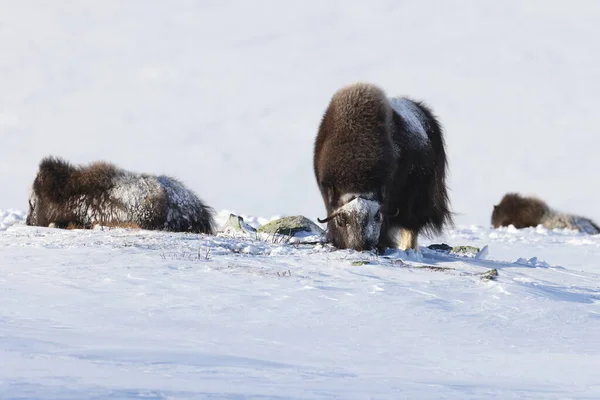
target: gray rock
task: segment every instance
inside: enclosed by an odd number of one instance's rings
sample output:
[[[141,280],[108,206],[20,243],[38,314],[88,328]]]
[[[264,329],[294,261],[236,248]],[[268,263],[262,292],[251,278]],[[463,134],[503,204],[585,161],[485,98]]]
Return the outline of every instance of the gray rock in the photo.
[[[414,268],[421,269],[428,269],[428,270],[441,272],[444,271],[450,271],[455,270],[455,268],[438,266],[426,265],[416,265],[418,266],[414,266]]]
[[[308,235],[324,235],[324,231],[319,226],[309,219],[303,216],[290,216],[282,218],[270,222],[258,228],[258,233],[276,234],[292,236],[295,236],[300,233],[304,233]]]
[[[481,279],[484,280],[496,280],[496,279],[498,276],[499,275],[497,269],[493,268],[495,269],[491,269],[482,274],[481,275]]]
[[[243,218],[234,214],[230,214],[229,218],[220,230],[222,232],[228,234],[240,233],[245,234],[254,234],[256,231],[256,229],[244,222]]]
[[[466,246],[456,246],[451,249],[450,254],[471,257],[475,257],[479,253],[480,249],[476,247],[472,246],[464,245]]]
[[[354,261],[351,263],[353,267],[354,266],[361,266],[370,264],[370,262],[368,261],[360,260],[358,261]]]
[[[432,244],[428,246],[428,249],[436,251],[445,253],[449,253],[452,249],[452,247],[444,243],[440,244]]]

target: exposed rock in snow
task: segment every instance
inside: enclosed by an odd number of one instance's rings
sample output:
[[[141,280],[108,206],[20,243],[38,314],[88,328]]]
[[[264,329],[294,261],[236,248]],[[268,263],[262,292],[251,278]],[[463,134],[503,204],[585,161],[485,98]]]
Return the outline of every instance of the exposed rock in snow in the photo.
[[[278,234],[292,236],[325,235],[325,231],[315,223],[309,219],[303,216],[288,216],[270,222],[258,228],[259,233]]]

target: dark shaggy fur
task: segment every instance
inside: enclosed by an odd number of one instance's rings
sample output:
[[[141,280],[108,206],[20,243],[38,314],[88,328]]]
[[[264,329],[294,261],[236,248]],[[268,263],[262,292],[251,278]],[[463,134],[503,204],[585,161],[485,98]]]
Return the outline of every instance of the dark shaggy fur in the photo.
[[[378,243],[379,248],[398,246],[396,235],[399,230],[409,231],[416,237],[420,232],[439,233],[446,224],[452,223],[449,201],[445,182],[447,163],[441,126],[432,113],[424,104],[407,99],[396,99],[403,105],[400,113],[394,109],[383,91],[374,85],[359,83],[340,89],[333,97],[323,117],[315,143],[314,156],[314,172],[325,203],[327,214],[331,215],[348,200],[347,193],[373,193],[375,199],[387,214],[399,213],[395,216],[384,216]],[[328,222],[329,239],[338,247],[344,247],[343,233],[334,219]],[[415,117],[422,126],[424,133],[415,128]]]
[[[504,196],[499,204],[494,206],[492,217],[492,225],[496,228],[503,226],[513,225],[519,229],[527,227],[534,227],[540,224],[545,215],[551,211],[546,203],[539,199],[530,197],[525,198],[516,193],[509,193]]]
[[[494,228],[512,225],[518,229],[542,225],[549,229],[561,229],[565,228],[578,230],[585,233],[596,234],[600,233],[600,227],[590,219],[570,214],[557,212],[551,208],[543,201],[534,197],[524,197],[517,193],[506,193],[499,204],[495,205],[492,213],[491,222]]]
[[[33,183],[29,203],[29,211],[26,221],[27,225],[44,226],[53,225],[60,228],[72,227],[91,228],[96,224],[112,226],[138,226],[143,229],[191,232],[212,234],[214,230],[214,220],[212,208],[206,205],[191,191],[178,181],[170,177],[130,173],[106,162],[96,162],[86,166],[75,166],[59,158],[47,157],[41,161],[37,175]]]

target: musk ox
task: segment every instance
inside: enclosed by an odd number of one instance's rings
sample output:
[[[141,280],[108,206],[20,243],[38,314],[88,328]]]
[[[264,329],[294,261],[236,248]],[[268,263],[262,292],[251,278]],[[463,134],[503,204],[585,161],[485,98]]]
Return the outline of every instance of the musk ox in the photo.
[[[167,176],[160,176],[132,173],[105,162],[95,162],[85,166],[75,166],[59,158],[47,157],[41,161],[37,175],[33,183],[29,201],[29,210],[26,220],[27,225],[44,226],[90,228],[97,224],[112,226],[136,226],[142,229],[213,234],[214,230],[214,213],[212,208],[207,206],[190,190],[177,180]]]
[[[370,84],[358,83],[343,88],[335,93],[321,121],[314,147],[314,173],[326,207],[327,217],[319,222],[328,224],[327,235],[330,242],[338,248],[352,248],[359,251],[375,249],[380,251],[387,247],[399,247],[404,250],[417,248],[418,233],[440,233],[445,225],[453,223],[445,181],[447,164],[441,127],[429,108],[423,104],[404,97],[388,99],[382,89]]]
[[[600,227],[590,219],[575,215],[559,212],[551,208],[543,201],[534,197],[524,197],[517,193],[506,193],[499,204],[494,206],[491,219],[491,222],[494,228],[512,225],[517,229],[542,225],[548,229],[565,228],[571,229],[590,234],[596,234],[600,233]]]

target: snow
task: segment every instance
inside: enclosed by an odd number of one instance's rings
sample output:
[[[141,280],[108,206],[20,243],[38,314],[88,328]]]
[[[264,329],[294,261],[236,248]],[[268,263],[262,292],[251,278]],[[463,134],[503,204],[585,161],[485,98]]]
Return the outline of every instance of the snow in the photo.
[[[565,229],[489,229],[491,210],[507,191],[539,196],[554,209],[600,221],[599,189],[590,163],[597,158],[600,91],[598,56],[600,5],[594,0],[525,2],[353,0],[286,2],[267,0],[144,2],[140,1],[64,2],[0,0],[0,305],[0,398],[5,399],[365,399],[502,399],[600,399],[597,367],[600,362],[600,237]],[[312,170],[312,151],[318,124],[334,91],[355,81],[376,83],[390,96],[405,96],[426,102],[443,125],[449,160],[449,188],[458,225],[439,238],[419,238],[419,252],[391,250],[380,256],[265,237],[212,236],[124,229],[64,230],[24,226],[28,192],[41,158],[53,154],[80,165],[103,159],[132,172],[173,176],[219,212],[217,220],[222,225],[233,211],[255,228],[281,215],[323,216],[324,208]],[[482,249],[474,258],[428,251],[428,243],[475,246]],[[482,279],[482,274],[497,269],[497,279]]]
[[[145,398],[166,399],[215,398],[323,399],[396,398],[503,399],[596,398],[600,393],[595,367],[600,360],[600,276],[595,262],[600,256],[600,237],[567,230],[488,228],[462,225],[434,241],[458,245],[489,246],[476,258],[447,255],[421,247],[419,253],[390,250],[381,256],[353,251],[335,251],[328,246],[278,244],[266,240],[124,229],[66,230],[25,226],[22,221],[11,224],[18,213],[2,211],[2,226],[12,225],[0,233],[0,391],[5,399]],[[497,268],[497,280],[481,280],[481,273]]]
[[[11,209],[5,210],[0,209],[0,231],[4,231],[9,227],[19,222],[24,222],[26,217],[26,212]]]

